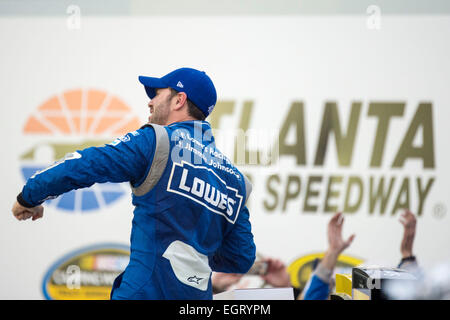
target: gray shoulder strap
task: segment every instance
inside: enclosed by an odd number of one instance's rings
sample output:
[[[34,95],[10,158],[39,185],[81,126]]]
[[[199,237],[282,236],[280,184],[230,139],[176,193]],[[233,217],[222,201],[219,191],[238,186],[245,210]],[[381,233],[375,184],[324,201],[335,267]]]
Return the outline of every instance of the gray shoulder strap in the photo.
[[[165,128],[162,126],[154,124],[149,124],[149,126],[152,126],[155,132],[156,140],[156,145],[153,160],[149,171],[145,179],[141,185],[137,188],[131,187],[133,194],[137,196],[141,196],[145,194],[151,190],[157,183],[161,177],[166,167],[169,156],[170,148],[170,144],[168,134]]]
[[[252,191],[252,184],[248,178],[243,174],[242,174],[244,178],[245,185],[246,191],[246,198],[245,203],[247,203],[249,197]]]

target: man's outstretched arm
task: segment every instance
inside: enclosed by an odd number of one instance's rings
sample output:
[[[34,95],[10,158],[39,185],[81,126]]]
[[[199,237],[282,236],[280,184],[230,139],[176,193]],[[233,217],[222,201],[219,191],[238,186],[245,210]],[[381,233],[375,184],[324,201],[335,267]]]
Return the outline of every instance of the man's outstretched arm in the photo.
[[[45,200],[53,198],[72,190],[91,186],[95,183],[112,182],[122,182],[129,181],[134,185],[138,185],[145,176],[153,158],[155,142],[155,136],[152,128],[144,128],[124,136],[105,146],[89,148],[69,154],[63,159],[32,176],[26,183],[12,208],[13,215],[19,220],[25,220],[31,218],[35,220],[43,216],[43,209],[41,205]]]

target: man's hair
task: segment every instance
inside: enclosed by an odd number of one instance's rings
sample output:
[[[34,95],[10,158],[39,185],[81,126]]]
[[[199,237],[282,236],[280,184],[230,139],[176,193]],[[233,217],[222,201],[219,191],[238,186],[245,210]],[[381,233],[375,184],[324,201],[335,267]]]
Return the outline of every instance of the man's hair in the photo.
[[[206,118],[202,111],[194,104],[191,100],[187,99],[188,112],[189,116],[190,116],[198,120],[205,120]],[[171,92],[171,96],[168,98],[171,99],[179,92],[169,87],[169,88]]]

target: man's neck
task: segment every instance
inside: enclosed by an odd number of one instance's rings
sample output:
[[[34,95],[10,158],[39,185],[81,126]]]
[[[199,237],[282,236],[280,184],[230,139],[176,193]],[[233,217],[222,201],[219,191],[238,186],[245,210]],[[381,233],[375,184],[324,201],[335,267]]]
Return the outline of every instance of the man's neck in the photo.
[[[198,120],[191,116],[185,116],[181,117],[177,117],[172,119],[168,119],[166,125],[169,125],[177,122],[192,121]]]

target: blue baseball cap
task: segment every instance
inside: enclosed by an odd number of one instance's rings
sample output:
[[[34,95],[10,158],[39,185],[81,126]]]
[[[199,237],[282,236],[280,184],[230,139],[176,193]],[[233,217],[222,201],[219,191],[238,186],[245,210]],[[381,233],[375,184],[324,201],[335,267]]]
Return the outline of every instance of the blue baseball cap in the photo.
[[[161,78],[139,76],[139,80],[145,87],[146,93],[151,100],[155,97],[157,88],[167,88],[169,87],[177,91],[186,93],[188,99],[194,103],[202,112],[207,117],[212,112],[217,100],[217,94],[213,82],[205,72],[190,68],[180,68],[169,73]]]

